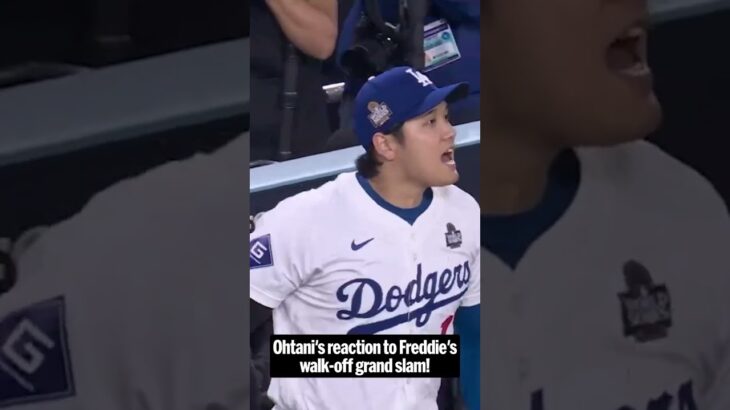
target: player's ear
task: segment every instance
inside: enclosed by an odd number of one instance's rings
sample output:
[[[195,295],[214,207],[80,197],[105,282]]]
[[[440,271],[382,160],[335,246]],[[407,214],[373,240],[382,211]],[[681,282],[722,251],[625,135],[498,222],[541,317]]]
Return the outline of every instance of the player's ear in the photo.
[[[396,153],[396,140],[390,135],[385,134],[378,132],[373,137],[373,145],[375,153],[379,156],[388,161],[395,159]]]

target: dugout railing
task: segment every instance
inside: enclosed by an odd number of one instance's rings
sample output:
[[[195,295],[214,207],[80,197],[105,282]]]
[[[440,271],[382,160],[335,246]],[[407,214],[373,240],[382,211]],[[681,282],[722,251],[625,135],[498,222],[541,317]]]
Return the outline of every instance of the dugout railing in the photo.
[[[0,123],[2,130],[0,137],[0,167],[19,162],[35,160],[118,141],[127,140],[182,127],[248,114],[250,86],[249,39],[241,39],[87,71],[61,78],[0,90]]]
[[[55,224],[79,212],[92,196],[122,180],[135,177],[166,162],[188,158],[196,153],[211,152],[249,129],[249,39],[223,42],[68,75],[61,78],[44,80],[0,90],[0,182],[5,200],[0,202],[0,236],[12,238],[35,226]]]
[[[361,146],[348,148],[324,153],[251,169],[250,174],[251,212],[256,213],[271,209],[280,201],[285,198],[308,189],[314,188],[334,178],[341,173],[355,170],[355,159],[365,151]],[[479,181],[478,177],[479,167],[480,122],[476,122],[456,126],[456,159],[461,178],[458,185],[475,197],[478,197]]]

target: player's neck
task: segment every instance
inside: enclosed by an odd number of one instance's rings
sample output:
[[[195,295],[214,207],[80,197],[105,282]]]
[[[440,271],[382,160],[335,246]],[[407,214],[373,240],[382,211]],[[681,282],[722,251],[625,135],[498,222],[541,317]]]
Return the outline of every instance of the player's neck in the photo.
[[[540,203],[547,185],[549,170],[553,161],[560,149],[546,144],[536,143],[539,139],[520,138],[512,133],[499,129],[482,129],[480,168],[480,206],[483,215],[505,215],[518,214],[530,210]]]
[[[416,207],[421,204],[426,188],[409,183],[403,178],[399,178],[393,175],[384,176],[382,172],[369,180],[370,184],[374,191],[390,204],[399,208],[407,209]]]

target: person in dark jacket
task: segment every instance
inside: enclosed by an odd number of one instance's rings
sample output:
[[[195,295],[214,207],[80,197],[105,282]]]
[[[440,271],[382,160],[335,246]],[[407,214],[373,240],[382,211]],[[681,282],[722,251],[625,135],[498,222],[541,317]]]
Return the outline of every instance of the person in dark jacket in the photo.
[[[279,138],[282,120],[282,99],[287,55],[287,46],[291,43],[296,48],[298,57],[296,86],[297,100],[294,116],[291,150],[294,157],[315,153],[322,149],[330,132],[326,104],[326,97],[322,89],[322,62],[334,53],[337,36],[337,0],[253,0],[250,5],[251,29],[251,160],[274,159],[279,149]]]
[[[424,37],[432,36],[430,41],[426,39],[426,43],[437,47],[424,47],[427,56],[446,55],[449,62],[436,60],[433,65],[425,67],[422,71],[428,75],[437,86],[460,82],[468,82],[471,94],[465,99],[450,107],[451,122],[455,125],[479,120],[480,66],[480,0],[430,0],[430,8],[424,24],[426,28]],[[364,0],[356,0],[343,25],[337,45],[337,57],[341,64],[342,55],[356,42],[356,29],[364,8]],[[347,78],[340,113],[340,128],[349,128],[351,117],[349,105],[367,78]],[[399,23],[399,2],[391,0],[379,0],[380,10],[385,21],[394,25]],[[432,25],[433,29],[429,30],[428,25]],[[452,44],[455,38],[455,48]]]

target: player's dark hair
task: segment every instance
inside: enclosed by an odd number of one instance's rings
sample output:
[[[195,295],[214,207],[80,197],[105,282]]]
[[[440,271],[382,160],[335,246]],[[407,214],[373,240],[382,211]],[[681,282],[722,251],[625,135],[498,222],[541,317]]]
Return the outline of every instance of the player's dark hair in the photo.
[[[360,175],[367,179],[373,178],[378,175],[379,167],[383,164],[378,159],[373,144],[370,144],[365,153],[359,156],[356,161],[356,168]],[[405,138],[403,130],[403,124],[398,124],[393,130],[388,133],[394,136],[398,142],[402,144],[405,142]]]

